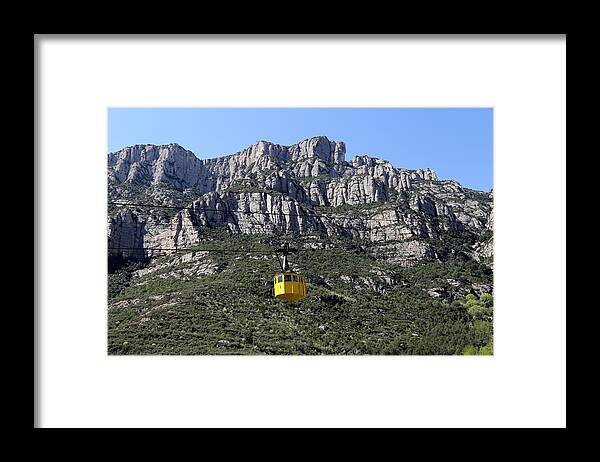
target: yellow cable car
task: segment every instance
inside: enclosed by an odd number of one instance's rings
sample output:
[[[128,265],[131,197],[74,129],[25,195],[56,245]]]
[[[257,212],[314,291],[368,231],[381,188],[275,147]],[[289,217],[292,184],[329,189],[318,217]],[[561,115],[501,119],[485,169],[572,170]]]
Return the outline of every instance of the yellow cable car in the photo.
[[[302,275],[290,272],[286,272],[282,273],[279,273],[274,276],[274,289],[275,297],[280,300],[293,301],[304,299],[307,295],[305,279]]]
[[[295,249],[290,249],[287,242],[282,250],[281,248],[278,252],[283,254],[283,263],[278,259],[282,270],[280,273],[276,273],[273,280],[274,284],[274,294],[277,299],[287,301],[293,301],[305,299],[307,295],[307,288],[305,278],[303,275],[289,271],[289,267],[287,257],[288,253],[298,251]]]

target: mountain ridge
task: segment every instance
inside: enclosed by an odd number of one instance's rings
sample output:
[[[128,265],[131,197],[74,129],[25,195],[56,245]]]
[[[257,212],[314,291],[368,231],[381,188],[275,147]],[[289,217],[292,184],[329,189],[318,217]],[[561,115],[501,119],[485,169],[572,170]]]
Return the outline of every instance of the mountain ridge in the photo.
[[[279,160],[296,162],[303,159],[316,158],[334,165],[359,167],[368,165],[372,167],[376,164],[384,164],[397,171],[418,172],[422,176],[429,179],[438,179],[434,169],[428,168],[409,169],[394,166],[388,161],[379,157],[365,154],[358,154],[348,161],[345,158],[345,143],[340,141],[330,141],[326,136],[311,137],[291,145],[283,145],[264,140],[259,140],[244,149],[227,155],[202,159],[197,156],[190,150],[177,143],[162,144],[158,145],[152,144],[137,144],[125,147],[109,153],[109,167],[115,164],[114,158],[125,155],[131,152],[135,156],[138,152],[159,151],[159,155],[168,154],[164,157],[186,155],[191,162],[199,161],[199,165],[207,165],[227,159],[246,156],[256,161],[263,156],[273,156]],[[329,144],[329,149],[324,151],[324,144]],[[171,147],[170,151],[164,150]],[[116,177],[120,181],[124,181]]]
[[[139,144],[108,154],[109,197],[116,201],[154,204],[158,206],[186,206],[181,211],[168,217],[155,213],[152,209],[112,208],[109,218],[109,245],[111,249],[127,246],[136,249],[132,251],[114,251],[109,254],[131,257],[138,253],[137,249],[176,247],[197,243],[203,228],[224,227],[233,233],[309,233],[380,242],[392,240],[405,241],[412,238],[438,240],[447,233],[468,233],[473,244],[473,258],[491,258],[491,245],[475,245],[492,215],[492,194],[463,187],[456,180],[439,180],[433,169],[407,169],[395,167],[387,160],[365,155],[356,156],[349,161],[345,161],[346,145],[341,141],[330,141],[325,135],[306,139],[288,147],[262,140],[233,154],[209,159],[200,159],[191,151],[176,143],[163,145]],[[374,214],[356,213],[350,221],[339,214],[341,209],[369,206],[375,206]],[[416,252],[422,255],[432,255],[431,249],[423,244]],[[323,216],[323,210],[339,213],[337,219]]]
[[[290,145],[286,145],[266,140],[260,139],[249,145],[244,149],[235,152],[231,154],[201,158],[193,151],[176,142],[160,144],[148,143],[138,143],[131,145],[124,146],[117,150],[109,152],[107,156],[115,155],[124,150],[135,148],[145,148],[149,146],[157,148],[176,147],[193,154],[199,160],[209,161],[221,158],[234,156],[253,146],[261,144],[265,144],[282,147],[289,147],[301,144],[310,140],[325,139],[330,142],[331,142],[327,136],[323,135],[319,135],[315,136],[309,137],[301,141]],[[367,154],[355,154],[350,160],[346,161],[352,163],[358,158],[372,159],[387,162],[385,159]],[[334,141],[332,143],[341,143],[345,144],[344,142]],[[434,170],[430,168],[423,168],[426,170]],[[394,168],[402,168],[400,167],[394,166]],[[415,169],[406,169],[409,170],[417,170]]]

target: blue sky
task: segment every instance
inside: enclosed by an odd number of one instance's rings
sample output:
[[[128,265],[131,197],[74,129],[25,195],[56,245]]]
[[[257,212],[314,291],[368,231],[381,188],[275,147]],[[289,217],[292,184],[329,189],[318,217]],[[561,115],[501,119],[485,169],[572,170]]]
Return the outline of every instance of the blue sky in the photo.
[[[455,179],[466,187],[486,191],[492,189],[493,171],[493,110],[488,108],[202,108],[110,108],[108,112],[109,153],[134,144],[162,144],[177,143],[190,150],[201,158],[212,158],[237,152],[259,140],[265,140],[284,145],[290,145],[313,136],[324,135],[333,141],[344,141],[346,145],[346,159],[365,154],[388,160],[397,168],[433,168],[441,179]]]

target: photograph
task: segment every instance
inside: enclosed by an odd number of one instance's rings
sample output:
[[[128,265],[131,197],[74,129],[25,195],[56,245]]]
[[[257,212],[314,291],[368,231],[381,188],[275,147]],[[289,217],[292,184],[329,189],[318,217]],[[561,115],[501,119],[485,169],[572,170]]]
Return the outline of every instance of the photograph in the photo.
[[[108,355],[493,355],[494,283],[493,107],[288,107],[280,108],[184,107],[111,107],[107,109],[108,127],[107,180],[107,255],[108,259],[107,342]]]

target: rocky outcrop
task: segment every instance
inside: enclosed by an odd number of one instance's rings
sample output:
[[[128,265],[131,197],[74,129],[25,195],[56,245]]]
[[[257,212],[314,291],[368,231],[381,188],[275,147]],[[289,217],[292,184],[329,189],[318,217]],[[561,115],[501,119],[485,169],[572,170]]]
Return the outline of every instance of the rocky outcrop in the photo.
[[[494,215],[493,210],[491,210],[487,221],[484,228],[484,232],[481,240],[474,245],[475,257],[477,259],[484,259],[488,260],[491,266],[491,260],[493,257],[493,246],[494,242],[493,235],[493,229]]]
[[[493,222],[491,194],[465,189],[456,181],[440,180],[432,169],[398,169],[387,161],[366,155],[357,156],[346,162],[346,144],[320,136],[289,146],[260,141],[230,156],[202,160],[179,145],[134,145],[108,155],[108,178],[110,199],[161,205],[183,205],[187,208],[158,214],[161,209],[121,207],[114,208],[109,221],[109,254],[135,258],[142,252],[148,257],[157,253],[151,249],[185,248],[198,242],[202,228],[223,227],[235,233],[262,234],[296,233],[367,240],[379,244],[393,243],[391,247],[381,246],[387,258],[409,264],[424,259],[439,258],[431,245],[421,241],[439,239],[446,233],[471,233],[476,236],[490,230]],[[491,255],[491,241],[473,247],[474,256]],[[125,248],[123,252],[111,250]]]
[[[154,263],[145,268],[135,271],[133,275],[136,279],[151,274],[156,274],[160,278],[171,278],[176,277],[180,278],[190,276],[198,276],[217,273],[222,268],[210,259],[209,252],[195,251],[177,256],[163,263]]]
[[[133,183],[139,185],[146,185],[163,183],[175,188],[182,188],[197,186],[207,174],[202,162],[191,152],[176,144],[164,145],[166,146],[144,145],[137,145],[125,148],[117,152],[110,153],[108,157],[108,171],[109,182],[120,183]]]
[[[488,259],[493,257],[493,238],[483,242],[478,242],[473,246],[474,252],[473,258],[479,261],[483,259]]]
[[[285,194],[298,201],[323,206],[334,206],[374,202],[384,202],[397,195],[400,190],[410,189],[412,182],[438,179],[431,169],[407,170],[394,168],[389,162],[367,156],[360,156],[347,163],[345,159],[346,148],[344,143],[331,141],[323,136],[308,139],[291,146],[284,146],[260,140],[244,150],[232,155],[213,159],[199,159],[191,152],[176,144],[159,146],[151,145],[136,145],[108,154],[108,176],[110,185],[131,184],[139,186],[164,185],[178,190],[191,189],[197,193],[220,192],[233,188],[264,188]]]
[[[145,226],[145,221],[136,214],[132,212],[120,212],[113,217],[109,217],[108,224],[108,255],[111,257],[138,258],[146,256],[143,250],[144,246],[144,237],[146,233]]]
[[[400,242],[380,246],[374,251],[375,255],[390,262],[399,264],[402,266],[410,266],[422,260],[435,260],[438,256],[432,247],[428,244],[422,241],[416,240],[408,240],[410,241]]]
[[[234,233],[257,234],[285,234],[296,233],[367,240],[378,243],[384,243],[390,241],[403,241],[414,238],[425,238],[436,239],[443,228],[454,229],[454,225],[441,220],[442,226],[425,220],[423,216],[397,206],[391,205],[371,210],[355,211],[351,214],[326,209],[317,211],[307,208],[303,204],[282,195],[276,195],[264,192],[253,192],[239,193],[227,192],[205,194],[168,220],[161,220],[151,216],[145,219],[136,216],[138,227],[142,232],[141,246],[147,249],[184,248],[199,242],[200,238],[199,230],[203,228],[225,228]],[[393,248],[393,252],[401,258],[410,260],[417,256],[428,256],[420,242],[413,241]]]

